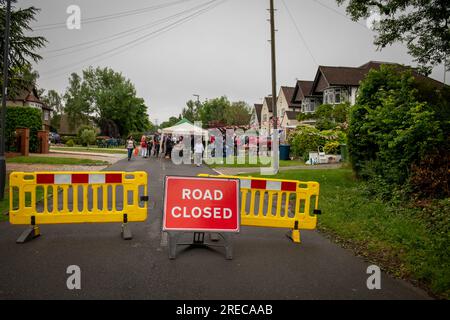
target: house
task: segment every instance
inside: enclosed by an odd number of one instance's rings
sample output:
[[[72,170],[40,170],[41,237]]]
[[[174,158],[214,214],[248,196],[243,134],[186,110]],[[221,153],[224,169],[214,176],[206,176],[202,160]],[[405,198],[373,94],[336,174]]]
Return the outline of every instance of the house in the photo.
[[[264,129],[268,132],[269,132],[272,125],[273,110],[272,105],[272,98],[270,95],[269,97],[265,97],[263,103],[261,112],[261,116],[260,129]]]
[[[33,88],[23,89],[18,95],[13,98],[9,98],[6,102],[7,106],[17,106],[30,107],[38,109],[42,111],[42,120],[43,126],[42,130],[50,131],[50,125],[51,115],[52,109],[39,99],[37,90],[34,86]]]
[[[297,112],[295,111],[300,111],[301,107],[301,103],[296,102],[293,98],[295,89],[294,87],[281,86],[277,99],[276,108],[277,106],[277,116],[280,120],[281,119],[283,118],[285,112],[290,111]]]
[[[258,129],[260,128],[261,118],[261,114],[263,106],[263,104],[254,104],[254,106],[251,117],[250,122],[250,127],[254,129]]]
[[[295,102],[301,104],[301,113],[314,113],[317,107],[322,104],[322,95],[311,95],[311,91],[314,81],[298,80],[294,91],[293,98]]]

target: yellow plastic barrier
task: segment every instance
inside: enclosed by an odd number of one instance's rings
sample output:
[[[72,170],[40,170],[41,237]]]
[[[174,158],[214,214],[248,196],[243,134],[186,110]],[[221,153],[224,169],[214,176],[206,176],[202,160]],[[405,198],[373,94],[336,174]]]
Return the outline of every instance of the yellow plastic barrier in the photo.
[[[110,222],[122,222],[122,234],[125,239],[131,239],[131,233],[128,228],[127,222],[141,222],[147,219],[147,203],[148,199],[147,192],[147,172],[103,172],[36,172],[32,173],[14,172],[10,174],[10,223],[31,225],[30,229],[24,232],[17,242],[22,243],[39,235],[39,224],[101,223]]]
[[[317,222],[317,215],[322,212],[318,210],[319,192],[319,182],[305,182],[294,180],[287,180],[237,176],[200,174],[199,176],[210,177],[234,178],[240,180],[241,196],[241,225],[250,226],[282,228],[287,228],[292,229],[290,237],[295,243],[300,243],[300,229],[306,229],[312,230],[316,228]]]

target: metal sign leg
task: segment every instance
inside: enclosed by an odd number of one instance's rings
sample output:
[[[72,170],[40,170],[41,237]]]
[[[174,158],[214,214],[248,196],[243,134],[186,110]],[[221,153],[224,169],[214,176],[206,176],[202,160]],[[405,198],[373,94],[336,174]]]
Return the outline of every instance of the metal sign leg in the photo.
[[[31,216],[31,224],[21,235],[16,241],[16,243],[21,244],[32,240],[40,236],[40,230],[38,226],[36,226],[35,216]]]

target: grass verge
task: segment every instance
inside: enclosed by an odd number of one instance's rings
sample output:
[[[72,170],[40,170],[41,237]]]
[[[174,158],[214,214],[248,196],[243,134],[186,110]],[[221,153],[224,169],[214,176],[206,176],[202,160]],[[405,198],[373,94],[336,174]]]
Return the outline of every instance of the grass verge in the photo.
[[[236,157],[235,155],[234,159],[233,164],[227,164],[225,158],[223,164],[214,164],[208,165],[209,167],[214,168],[224,167],[229,168],[243,168],[270,167],[270,164],[271,158],[269,157],[261,157],[262,163],[258,158],[258,162],[257,164],[253,164],[249,163],[249,158],[247,157]],[[298,166],[306,164],[302,161],[298,160],[280,160],[280,167]],[[238,161],[244,162],[242,163],[238,163]]]
[[[340,245],[352,249],[357,255],[362,256],[381,267],[394,276],[410,280],[414,283],[423,287],[441,298],[450,299],[450,199],[429,202],[425,205],[419,206],[415,204],[392,204],[376,199],[366,192],[364,183],[357,181],[353,178],[352,171],[348,169],[336,169],[334,170],[290,170],[279,173],[275,178],[309,181],[318,181],[320,185],[320,193],[319,206],[323,213],[319,218],[319,229]]]
[[[90,147],[89,149],[86,147],[52,147],[51,146],[50,151],[62,151],[71,152],[69,151],[78,152],[96,153],[117,154],[126,154],[128,150],[124,149],[112,149],[104,148]]]
[[[5,198],[2,200],[0,200],[0,222],[2,221],[6,221],[10,218],[5,214],[9,211],[9,186],[7,185],[5,189]],[[44,199],[44,192],[42,188],[37,188],[36,191],[36,196],[37,202],[38,202]],[[18,200],[17,194],[15,193],[14,192],[13,206],[17,206]],[[25,199],[25,203],[28,205],[30,203],[31,199]],[[49,189],[49,195],[53,194],[52,193],[52,189]]]
[[[28,164],[37,164],[60,165],[107,165],[110,164],[106,161],[99,160],[83,159],[72,158],[56,157],[34,157],[36,156],[30,157],[21,156],[7,159],[7,163]]]

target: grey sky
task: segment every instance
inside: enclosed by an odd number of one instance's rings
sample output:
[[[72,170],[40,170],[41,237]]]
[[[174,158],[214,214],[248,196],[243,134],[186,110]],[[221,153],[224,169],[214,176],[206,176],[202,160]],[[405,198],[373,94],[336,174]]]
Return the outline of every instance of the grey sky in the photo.
[[[262,102],[262,98],[271,92],[269,31],[268,16],[269,0],[228,0],[197,17],[156,37],[145,38],[137,45],[130,47],[124,45],[180,18],[112,40],[68,54],[71,50],[49,52],[88,41],[102,39],[133,28],[137,28],[205,3],[212,0],[188,0],[184,3],[156,10],[95,23],[83,24],[81,30],[69,30],[65,27],[33,32],[48,38],[48,47],[42,50],[43,59],[36,67],[40,74],[39,87],[47,89],[54,89],[62,93],[68,84],[68,75],[90,66],[107,66],[121,72],[135,84],[138,95],[144,98],[148,106],[151,120],[161,122],[173,115],[178,115],[188,99],[195,99],[192,94],[199,94],[202,100],[226,94],[230,100],[244,100],[250,104]],[[313,80],[318,64],[342,66],[358,66],[370,60],[387,61],[413,65],[412,61],[403,45],[390,46],[379,53],[373,45],[374,33],[365,26],[365,20],[356,23],[345,17],[345,9],[336,5],[334,0],[285,0],[314,58],[312,58],[297,32],[281,0],[275,0],[276,7],[278,87],[282,85],[293,86],[296,79]],[[131,0],[125,1],[109,0],[19,0],[17,6],[24,7],[31,5],[42,9],[34,26],[65,22],[68,16],[66,10],[69,5],[79,5],[83,19],[107,15],[172,2],[176,0]],[[443,81],[443,65],[434,70],[432,78]]]

